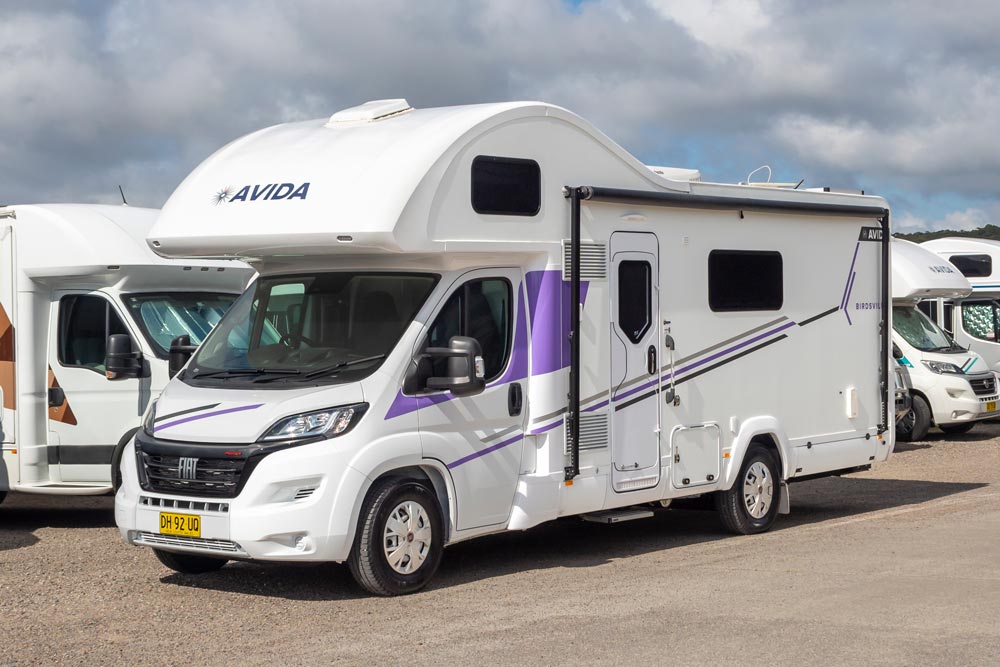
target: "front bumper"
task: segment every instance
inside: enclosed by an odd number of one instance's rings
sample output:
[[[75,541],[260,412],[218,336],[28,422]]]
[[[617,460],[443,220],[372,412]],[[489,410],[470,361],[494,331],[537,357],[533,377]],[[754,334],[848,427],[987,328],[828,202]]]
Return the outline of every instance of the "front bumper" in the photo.
[[[272,453],[262,459],[243,481],[238,496],[232,498],[202,497],[158,492],[140,487],[140,473],[134,443],[128,446],[123,457],[123,484],[116,497],[115,516],[122,536],[126,543],[171,551],[230,558],[275,561],[344,561],[348,557],[353,539],[353,519],[356,499],[363,498],[369,482],[366,476],[330,455],[329,441],[322,441]],[[200,518],[200,535],[196,537],[171,536],[160,533],[160,512],[195,515]]]
[[[1000,397],[995,393],[987,395],[976,395],[966,377],[941,375],[932,391],[926,393],[930,401],[934,423],[938,426],[963,423],[991,418],[1000,415]]]

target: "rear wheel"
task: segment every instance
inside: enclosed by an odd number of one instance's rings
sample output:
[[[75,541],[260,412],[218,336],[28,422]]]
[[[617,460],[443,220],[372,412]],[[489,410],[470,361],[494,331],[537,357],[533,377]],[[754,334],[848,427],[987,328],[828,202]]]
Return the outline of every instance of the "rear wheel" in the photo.
[[[367,591],[376,595],[391,596],[416,592],[428,583],[438,568],[442,555],[444,534],[441,515],[436,498],[430,489],[422,483],[402,480],[386,480],[372,490],[367,497],[360,516],[358,530],[348,563],[351,572],[358,584]]]
[[[938,426],[945,434],[961,434],[966,433],[972,430],[976,424],[972,422],[943,425]]]
[[[736,481],[730,489],[716,493],[716,508],[723,524],[729,531],[739,534],[752,534],[764,532],[770,528],[776,519],[780,502],[781,486],[776,459],[770,450],[759,444],[753,444],[748,450]]]
[[[228,561],[227,559],[180,553],[175,553],[157,549],[153,549],[154,554],[161,563],[174,571],[186,574],[201,574],[215,571],[223,567]]]
[[[931,417],[931,412],[929,404],[922,396],[916,394],[912,395],[912,406],[910,412],[897,422],[896,436],[898,440],[909,442],[923,440],[926,436],[930,427]]]

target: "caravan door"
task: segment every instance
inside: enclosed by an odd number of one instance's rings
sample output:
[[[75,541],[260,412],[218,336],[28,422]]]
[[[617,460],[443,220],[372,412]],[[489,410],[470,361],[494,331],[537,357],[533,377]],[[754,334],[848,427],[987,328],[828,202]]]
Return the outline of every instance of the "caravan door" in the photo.
[[[659,434],[660,430],[660,337],[658,242],[656,235],[651,233],[615,232],[610,238],[611,272],[610,278],[611,306],[611,376],[610,389],[612,472],[612,484],[615,491],[623,492],[649,488],[659,482],[660,462]]]

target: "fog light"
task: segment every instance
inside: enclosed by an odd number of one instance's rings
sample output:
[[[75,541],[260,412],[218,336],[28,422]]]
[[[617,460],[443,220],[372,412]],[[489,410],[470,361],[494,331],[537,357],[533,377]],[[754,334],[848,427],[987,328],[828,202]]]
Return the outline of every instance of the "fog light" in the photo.
[[[308,545],[306,538],[301,536],[296,538],[295,539],[294,546],[297,551],[305,551]]]

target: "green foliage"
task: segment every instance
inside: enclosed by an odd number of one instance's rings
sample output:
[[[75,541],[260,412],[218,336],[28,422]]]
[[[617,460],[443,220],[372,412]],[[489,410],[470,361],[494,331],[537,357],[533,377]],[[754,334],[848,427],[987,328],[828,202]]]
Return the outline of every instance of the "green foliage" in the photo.
[[[918,243],[934,239],[948,237],[964,237],[996,240],[1000,240],[1000,226],[989,224],[985,226],[971,231],[961,231],[945,230],[929,232],[899,233],[894,234],[895,237]]]

